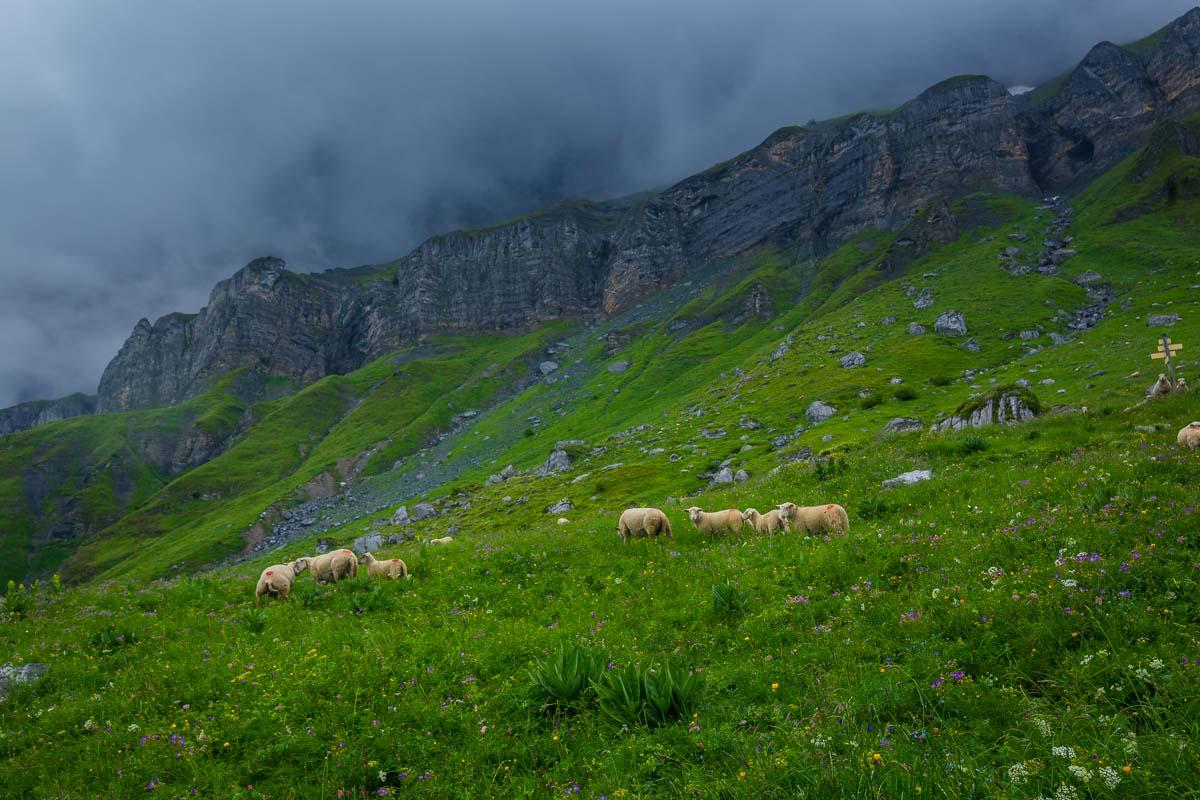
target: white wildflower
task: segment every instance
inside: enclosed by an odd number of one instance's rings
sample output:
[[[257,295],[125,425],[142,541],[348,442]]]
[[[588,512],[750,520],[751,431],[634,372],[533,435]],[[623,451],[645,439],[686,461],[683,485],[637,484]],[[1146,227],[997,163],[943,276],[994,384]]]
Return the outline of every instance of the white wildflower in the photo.
[[[1077,587],[1077,582],[1073,579],[1061,579],[1061,585],[1065,588],[1071,589]]]
[[[91,731],[97,729],[98,727],[97,723],[93,719],[89,718],[83,724],[84,730]]]
[[[1121,781],[1121,776],[1115,768],[1108,766],[1100,768],[1099,773],[1102,780],[1108,789],[1114,789]]]
[[[1018,763],[1010,766],[1008,770],[1008,776],[1011,783],[1015,785],[1020,785],[1026,783],[1029,777],[1029,772],[1024,763]]]
[[[1041,717],[1034,717],[1033,722],[1035,727],[1042,736],[1049,738],[1052,734],[1052,730],[1049,721]]]
[[[130,723],[127,729],[130,732],[135,732],[139,730],[139,726],[135,723]]]
[[[1075,752],[1073,748],[1068,746],[1054,746],[1051,753],[1055,756],[1070,760],[1075,758]]]
[[[1150,682],[1151,676],[1148,671],[1144,668],[1137,668],[1134,673],[1134,676],[1144,681]]]
[[[1086,665],[1090,663],[1093,659],[1094,655],[1088,655],[1079,661],[1080,665]]]
[[[1062,784],[1057,789],[1054,796],[1054,800],[1079,800],[1079,793],[1074,787],[1066,784]]]
[[[1092,774],[1089,770],[1084,767],[1076,765],[1068,765],[1068,771],[1074,776],[1080,780],[1085,782],[1091,780]]]
[[[1160,670],[1164,667],[1164,663],[1160,658],[1156,658],[1149,662],[1149,667],[1155,670]]]

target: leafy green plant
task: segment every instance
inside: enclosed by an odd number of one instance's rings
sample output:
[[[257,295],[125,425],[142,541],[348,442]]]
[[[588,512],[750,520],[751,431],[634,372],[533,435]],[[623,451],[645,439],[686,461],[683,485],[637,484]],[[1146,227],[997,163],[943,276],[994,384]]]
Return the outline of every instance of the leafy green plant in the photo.
[[[961,455],[968,455],[986,450],[988,446],[987,440],[978,434],[967,434],[959,439],[955,444],[954,448],[957,453]]]
[[[858,501],[856,509],[857,514],[864,519],[880,519],[892,515],[896,510],[896,503],[888,497],[881,495],[870,495]]]
[[[935,375],[928,379],[929,384],[936,387],[941,387],[948,386],[952,381],[951,377],[944,375]]]
[[[844,458],[836,457],[830,457],[828,458],[816,461],[814,468],[814,476],[817,480],[822,482],[836,478],[844,474],[848,468]]]
[[[136,643],[138,639],[137,632],[129,628],[112,625],[106,625],[93,633],[89,638],[90,645],[101,654],[109,654]]]
[[[894,397],[898,400],[906,402],[914,400],[918,398],[918,393],[912,386],[902,385],[895,390]]]
[[[697,705],[702,691],[702,685],[698,676],[666,663],[657,671],[640,664],[631,664],[606,672],[595,687],[601,711],[613,721],[626,726],[641,724],[653,728],[687,717]]]
[[[860,407],[865,410],[873,408],[883,403],[884,401],[883,397],[877,392],[871,392],[860,400]]]
[[[740,588],[727,578],[724,582],[713,586],[712,593],[712,601],[713,611],[718,617],[729,618],[740,616],[745,610],[748,604],[749,596],[748,592]]]
[[[243,613],[240,618],[241,624],[249,631],[254,634],[260,634],[266,627],[268,620],[266,612],[261,609],[250,609]]]
[[[10,579],[7,584],[7,588],[5,596],[5,607],[9,612],[17,615],[21,615],[28,609],[32,596],[32,592],[23,584],[18,584],[13,580]]]
[[[527,670],[532,688],[533,697],[543,711],[558,713],[583,704],[595,695],[595,686],[604,673],[606,658],[602,652],[568,641],[563,641],[555,652],[537,661]]]

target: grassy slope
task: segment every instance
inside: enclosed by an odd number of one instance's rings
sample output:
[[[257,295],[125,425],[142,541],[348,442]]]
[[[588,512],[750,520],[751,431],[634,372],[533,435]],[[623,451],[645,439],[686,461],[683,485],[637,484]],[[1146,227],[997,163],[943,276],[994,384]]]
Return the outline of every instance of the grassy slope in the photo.
[[[1167,153],[1142,181],[1129,182],[1132,160],[1077,201],[1077,256],[1059,277],[1008,275],[995,258],[1016,229],[1039,241],[1046,213],[1020,202],[997,229],[970,232],[915,264],[906,277],[855,294],[881,243],[840,251],[848,282],[734,328],[721,316],[689,333],[672,332],[670,320],[643,324],[632,343],[608,359],[632,363],[625,373],[596,372],[569,392],[540,384],[504,403],[454,444],[454,454],[480,466],[441,491],[469,490],[471,507],[417,526],[422,538],[457,523],[464,532],[449,548],[393,547],[418,573],[412,583],[316,588],[305,578],[292,605],[249,610],[254,575],[267,562],[311,551],[309,541],[242,567],[149,585],[110,583],[36,595],[31,608],[0,630],[5,660],[50,662],[51,676],[0,709],[0,775],[14,792],[32,797],[140,795],[151,780],[178,796],[196,785],[208,796],[324,797],[386,786],[405,797],[565,796],[578,784],[584,797],[915,797],[1052,796],[1067,784],[1082,796],[1177,796],[1195,783],[1200,707],[1198,546],[1193,495],[1200,459],[1173,446],[1175,429],[1198,415],[1189,395],[1124,412],[1151,380],[1149,313],[1181,312],[1171,337],[1191,345],[1200,331],[1194,310],[1200,203],[1185,197],[1168,205],[1166,183],[1196,163]],[[617,665],[672,659],[702,674],[706,693],[691,724],[623,731],[592,707],[557,719],[540,715],[530,699],[526,666],[565,639],[593,643]],[[843,502],[851,512],[852,534],[834,539],[742,537],[703,542],[684,519],[684,505],[768,507],[784,499]],[[1089,406],[1088,413],[1053,414],[1019,427],[948,436],[880,434],[883,423],[900,414],[930,422],[979,391],[1028,378],[1044,405]],[[1067,345],[1004,338],[1021,329],[1059,330],[1052,315],[1086,301],[1071,279],[1091,268],[1119,295],[1104,322]],[[682,316],[704,323],[713,308],[737,310],[755,274],[785,296],[807,281],[805,268],[766,252],[743,266],[746,276],[686,307]],[[612,528],[616,512],[631,501],[663,505],[674,523],[676,541],[617,546]],[[486,489],[480,479],[508,461],[529,469],[561,438],[585,438],[579,463],[566,476],[518,478]],[[782,455],[805,446],[833,456],[827,464],[783,463],[767,441],[804,425],[803,410],[815,398],[838,405],[839,415],[799,434]],[[906,326],[952,308],[963,311],[981,352],[970,354],[954,338],[908,335]],[[745,614],[727,620],[711,612],[711,588],[729,578],[749,596]],[[754,476],[747,485],[711,490],[699,475],[730,456]],[[880,480],[913,468],[933,468],[933,482],[885,492]],[[578,506],[564,528],[541,508],[566,495]],[[867,367],[843,371],[835,359],[853,348],[867,353]],[[914,310],[906,285],[932,290],[935,306]],[[529,412],[545,420],[529,437],[511,431]],[[786,331],[794,336],[783,358],[766,359]],[[334,535],[347,542],[369,525],[364,518]],[[604,363],[602,345],[593,338],[582,360]],[[862,390],[879,393],[881,405],[861,409]],[[918,396],[899,400],[893,374]],[[1106,766],[1122,783],[1105,787]],[[739,429],[743,415],[764,427]]]

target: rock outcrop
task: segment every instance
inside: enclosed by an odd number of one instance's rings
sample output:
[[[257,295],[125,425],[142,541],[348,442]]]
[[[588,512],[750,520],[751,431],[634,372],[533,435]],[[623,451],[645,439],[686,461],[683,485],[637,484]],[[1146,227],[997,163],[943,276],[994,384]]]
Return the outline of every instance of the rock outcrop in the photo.
[[[97,396],[77,393],[55,400],[41,400],[22,403],[0,410],[0,435],[10,434],[40,425],[95,413],[97,405]]]
[[[1039,401],[1028,389],[1019,386],[998,387],[979,397],[968,401],[962,405],[949,417],[939,423],[935,428],[940,431],[957,430],[1000,424],[1013,424],[1033,419],[1042,410]]]

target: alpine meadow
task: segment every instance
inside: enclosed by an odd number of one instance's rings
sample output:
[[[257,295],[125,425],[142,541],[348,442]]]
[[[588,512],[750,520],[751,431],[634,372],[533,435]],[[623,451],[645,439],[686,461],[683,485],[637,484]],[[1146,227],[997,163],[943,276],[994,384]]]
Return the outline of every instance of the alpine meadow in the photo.
[[[307,274],[262,255],[216,286],[202,310],[139,321],[91,394],[0,409],[0,795],[15,798],[1029,798],[1200,798],[1200,61],[1200,7],[1136,43],[1097,43],[1073,69],[1026,92],[978,75],[950,77],[900,106],[779,129],[754,148],[675,184],[620,199],[564,201],[506,222],[440,234],[391,262]]]

